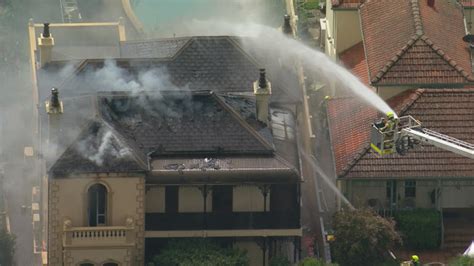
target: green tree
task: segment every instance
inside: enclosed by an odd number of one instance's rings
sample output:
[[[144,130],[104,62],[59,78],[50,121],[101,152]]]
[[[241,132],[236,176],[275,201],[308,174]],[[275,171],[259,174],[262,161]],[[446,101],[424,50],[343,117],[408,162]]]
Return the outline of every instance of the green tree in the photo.
[[[371,210],[346,210],[335,213],[333,221],[333,227],[335,234],[335,239],[331,246],[335,260],[342,266],[348,265],[355,266],[366,266],[379,265],[387,259],[388,255],[388,251],[401,242],[401,238],[395,230],[395,224],[393,220],[388,220],[381,217]]]
[[[448,266],[474,266],[474,258],[473,258],[466,256],[462,256],[458,257],[449,262]]]
[[[209,240],[200,238],[201,239],[191,239],[173,240],[161,251],[159,255],[155,256],[152,263],[149,265],[170,266],[247,266],[249,263],[246,252],[230,248],[223,248]]]
[[[0,265],[13,265],[14,249],[15,244],[15,240],[14,237],[4,230],[2,230],[4,229],[0,230]]]

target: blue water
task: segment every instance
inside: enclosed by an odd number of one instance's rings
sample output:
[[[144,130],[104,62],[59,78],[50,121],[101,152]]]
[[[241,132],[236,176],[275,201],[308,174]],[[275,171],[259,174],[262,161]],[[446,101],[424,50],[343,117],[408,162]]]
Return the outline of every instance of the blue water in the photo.
[[[135,12],[137,16],[143,23],[147,31],[163,37],[177,35],[185,35],[189,33],[185,31],[191,27],[194,21],[224,21],[232,23],[255,22],[274,27],[278,27],[282,24],[285,11],[285,0],[136,0],[132,1]]]

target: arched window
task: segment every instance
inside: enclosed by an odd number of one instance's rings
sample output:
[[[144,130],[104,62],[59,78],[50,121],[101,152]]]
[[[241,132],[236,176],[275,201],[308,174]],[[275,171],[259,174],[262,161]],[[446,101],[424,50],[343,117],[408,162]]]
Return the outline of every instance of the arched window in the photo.
[[[107,200],[107,189],[104,185],[100,184],[94,184],[89,188],[88,193],[88,218],[89,226],[107,225],[106,224]]]
[[[94,264],[92,263],[87,262],[85,263],[80,263],[79,266],[94,266]]]
[[[107,262],[109,263],[105,263],[101,266],[120,266],[116,263],[112,262]]]

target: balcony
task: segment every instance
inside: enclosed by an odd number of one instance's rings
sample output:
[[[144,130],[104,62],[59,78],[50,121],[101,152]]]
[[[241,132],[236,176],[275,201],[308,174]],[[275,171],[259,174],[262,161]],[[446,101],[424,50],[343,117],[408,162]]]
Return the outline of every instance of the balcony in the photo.
[[[284,212],[242,212],[220,213],[147,213],[146,216],[145,229],[148,231],[198,230],[240,230],[263,229],[296,229],[300,228],[299,215],[297,211],[288,211]]]
[[[68,221],[65,222],[63,237],[63,247],[93,247],[108,246],[106,247],[115,246],[133,246],[135,242],[135,238],[134,227],[129,225],[127,226],[110,226],[88,227],[73,227],[67,224]]]

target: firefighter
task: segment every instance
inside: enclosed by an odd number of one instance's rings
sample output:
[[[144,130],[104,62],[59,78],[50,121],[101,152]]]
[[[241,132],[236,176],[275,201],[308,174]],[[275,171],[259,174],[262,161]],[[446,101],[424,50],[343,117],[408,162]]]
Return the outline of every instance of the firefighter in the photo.
[[[385,140],[383,148],[385,150],[389,150],[393,149],[394,145],[394,131],[396,128],[397,121],[393,112],[389,112],[385,115],[387,115],[387,120],[384,125],[380,130],[385,133],[384,134],[384,140]]]
[[[411,262],[413,266],[419,266],[421,265],[419,259],[420,258],[416,255],[412,255],[411,258]]]
[[[387,131],[391,131],[395,130],[396,120],[393,112],[389,112],[385,115],[387,115],[387,121],[385,122],[385,126],[380,129],[384,132]]]

